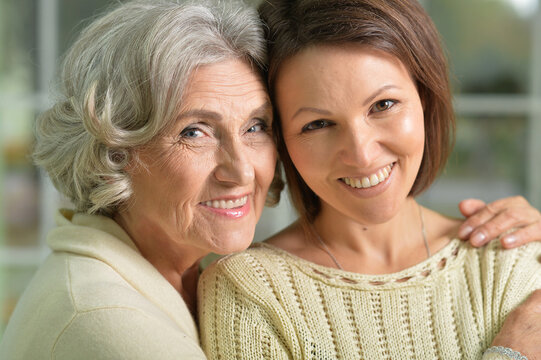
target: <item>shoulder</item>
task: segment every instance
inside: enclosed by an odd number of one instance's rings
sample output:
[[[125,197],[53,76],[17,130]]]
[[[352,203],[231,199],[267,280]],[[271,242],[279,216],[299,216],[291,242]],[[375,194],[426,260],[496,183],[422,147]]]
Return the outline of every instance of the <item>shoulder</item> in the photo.
[[[204,283],[212,278],[225,278],[232,282],[239,283],[258,281],[265,277],[268,272],[274,270],[279,262],[283,261],[284,253],[277,248],[271,245],[263,243],[255,243],[248,249],[244,251],[226,256],[218,260],[206,268],[200,276],[200,284]]]
[[[40,268],[20,301],[11,319],[0,347],[0,354],[11,359],[38,358],[49,353],[58,359],[81,358],[131,358],[135,359],[152,358],[156,356],[146,352],[151,350],[160,354],[161,349],[155,346],[160,345],[169,347],[168,353],[174,353],[177,359],[183,350],[187,354],[199,354],[199,358],[204,358],[197,342],[184,334],[166,314],[130,284],[111,266],[95,258],[69,253],[53,253]],[[175,357],[164,354],[160,358],[167,359]]]
[[[474,248],[468,243],[461,244],[461,250],[464,254],[462,267],[471,294],[477,294],[493,304],[494,309],[498,309],[499,313],[506,314],[524,300],[532,291],[541,288],[541,242],[531,243],[521,247],[507,250],[502,247],[500,242],[497,238],[482,248]]]
[[[163,359],[186,358],[204,358],[196,340],[186,334],[165,311],[119,273],[114,267],[99,260],[82,256],[71,256],[68,267],[70,282],[70,293],[76,312],[71,320],[58,336],[53,351],[54,355],[61,359],[67,359],[75,353],[91,354],[93,358],[120,358],[141,359],[156,358]]]
[[[220,304],[220,306],[229,306],[225,303],[233,304],[238,302],[254,304],[274,304],[276,297],[275,293],[280,292],[284,285],[290,281],[291,274],[298,271],[294,258],[284,251],[272,245],[264,243],[256,243],[250,248],[242,252],[230,255],[220,259],[210,266],[201,274],[198,285],[198,294],[199,308],[203,309],[212,304]]]
[[[464,274],[464,287],[468,289],[469,296],[472,300],[472,304],[483,304],[483,311],[485,320],[491,327],[500,328],[507,315],[520,304],[536,289],[541,289],[541,243],[537,242],[528,244],[519,248],[507,250],[502,247],[500,242],[497,238],[482,248],[474,248],[468,243],[462,243],[462,249],[465,255],[462,269]]]
[[[124,306],[122,307],[104,307],[85,312],[78,313],[56,339],[52,352],[54,358],[63,359],[71,359],[76,353],[78,358],[92,358],[115,359],[125,358],[134,359],[148,359],[152,358],[165,359],[205,359],[204,355],[197,341],[183,333],[179,328],[148,312],[143,309]]]
[[[442,249],[453,239],[457,237],[458,230],[463,220],[450,217],[424,207],[423,206],[422,211],[423,218],[426,225],[426,235],[428,239],[431,251],[435,253]]]
[[[474,250],[470,250],[473,256],[478,256],[484,265],[485,272],[493,271],[495,276],[504,277],[512,277],[516,280],[521,277],[536,279],[541,278],[541,242],[536,242],[530,243],[515,249],[504,249],[498,239],[492,241],[484,247]]]
[[[306,247],[304,231],[303,232],[302,225],[297,221],[272,236],[264,241],[264,243],[268,244],[292,254],[298,254],[303,252]]]
[[[533,242],[514,249],[504,249],[499,239],[495,239],[485,246],[479,248],[475,248],[464,242],[463,247],[471,260],[477,258],[480,263],[484,264],[487,270],[491,270],[499,269],[499,271],[506,269],[513,272],[530,272],[537,276],[541,276],[539,272],[541,269],[541,242]]]
[[[293,260],[291,254],[295,255],[298,249],[303,248],[302,243],[302,231],[298,223],[294,223],[261,243],[255,243],[248,249],[240,252],[222,257],[207,268],[203,273],[203,278],[210,276],[212,274],[230,275],[245,274],[260,271],[271,271],[277,269],[277,264],[288,260]]]

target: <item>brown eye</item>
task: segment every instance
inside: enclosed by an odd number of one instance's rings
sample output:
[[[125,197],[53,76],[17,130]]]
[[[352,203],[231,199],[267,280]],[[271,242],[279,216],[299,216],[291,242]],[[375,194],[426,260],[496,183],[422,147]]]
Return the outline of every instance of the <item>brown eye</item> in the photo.
[[[307,124],[302,128],[302,132],[310,131],[315,130],[321,129],[331,125],[332,124],[328,121],[324,120],[316,120]]]
[[[395,103],[395,101],[391,100],[382,100],[375,103],[372,108],[372,112],[376,112],[374,113],[385,111],[391,108]]]

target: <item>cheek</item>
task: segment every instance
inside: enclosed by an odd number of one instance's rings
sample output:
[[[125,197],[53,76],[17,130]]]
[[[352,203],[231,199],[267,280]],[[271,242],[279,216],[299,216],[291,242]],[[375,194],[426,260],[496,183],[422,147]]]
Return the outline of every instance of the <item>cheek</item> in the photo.
[[[203,191],[209,177],[212,173],[215,161],[213,156],[210,152],[203,154],[188,154],[178,153],[173,156],[168,156],[166,161],[161,164],[158,169],[150,171],[154,174],[155,182],[155,189],[149,193],[149,196],[156,198],[157,192],[161,192],[167,204],[164,210],[172,212],[179,212],[191,216],[191,207],[199,202]]]
[[[393,127],[392,133],[394,134],[393,138],[397,139],[396,145],[402,147],[402,152],[406,153],[409,157],[421,158],[423,154],[425,140],[424,119],[422,110],[417,110],[404,117],[403,120],[398,123],[398,126]]]
[[[256,178],[260,186],[264,188],[262,191],[265,195],[274,177],[275,168],[277,159],[277,152],[273,142],[269,140],[269,142],[260,146],[256,148],[251,149],[251,161],[254,167],[256,175]]]
[[[319,141],[323,138],[317,137],[301,137],[293,136],[285,140],[286,147],[289,155],[296,169],[303,178],[311,180],[315,178],[314,175],[318,173],[320,170],[324,170],[326,166],[322,166],[324,163],[329,162],[329,155],[333,152],[332,147],[328,141]]]

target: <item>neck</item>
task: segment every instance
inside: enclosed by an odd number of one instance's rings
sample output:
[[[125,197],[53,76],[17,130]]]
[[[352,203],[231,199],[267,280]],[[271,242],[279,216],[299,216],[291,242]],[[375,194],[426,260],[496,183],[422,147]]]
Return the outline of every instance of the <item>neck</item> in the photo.
[[[324,208],[314,223],[315,228],[332,253],[337,259],[345,270],[366,273],[388,273],[398,271],[413,265],[427,258],[427,253],[422,233],[422,222],[420,217],[418,205],[413,198],[408,198],[396,214],[390,219],[382,223],[366,225],[345,216],[339,212]]]
[[[201,250],[185,244],[181,239],[173,239],[165,233],[163,229],[150,223],[141,220],[135,221],[125,214],[118,214],[114,219],[128,234],[144,258],[152,264],[161,274],[180,294],[194,316],[196,312],[196,300],[197,282],[199,274],[199,261],[207,254]]]

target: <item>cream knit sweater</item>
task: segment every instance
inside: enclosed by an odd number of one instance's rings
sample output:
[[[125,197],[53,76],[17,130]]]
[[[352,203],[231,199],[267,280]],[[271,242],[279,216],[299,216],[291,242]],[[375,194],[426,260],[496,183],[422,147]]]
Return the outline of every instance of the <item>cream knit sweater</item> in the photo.
[[[327,268],[299,258],[268,244],[258,244],[247,251],[223,258],[206,270],[200,279],[199,288],[200,329],[202,345],[209,359],[460,359],[507,359],[499,354],[482,355],[500,329],[507,314],[528,296],[534,289],[541,288],[541,243],[532,244],[513,250],[502,250],[497,240],[483,248],[477,249],[458,240],[453,240],[442,250],[425,261],[398,273],[386,275],[365,275]]]

